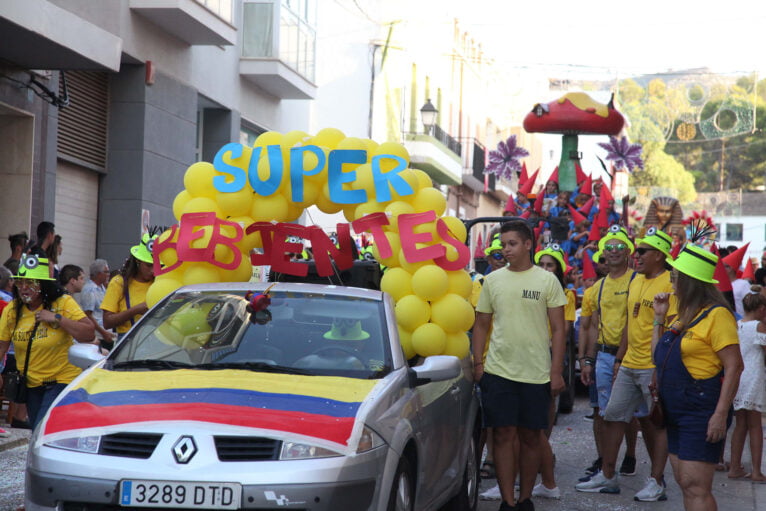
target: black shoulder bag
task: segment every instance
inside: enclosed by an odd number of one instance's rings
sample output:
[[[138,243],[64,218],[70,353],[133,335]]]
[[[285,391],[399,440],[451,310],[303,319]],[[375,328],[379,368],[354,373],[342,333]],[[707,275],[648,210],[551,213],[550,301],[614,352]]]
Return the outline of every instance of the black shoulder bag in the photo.
[[[31,346],[40,322],[36,322],[31,332],[27,347],[23,372],[19,373],[18,371],[7,373],[4,378],[5,384],[5,388],[4,392],[6,398],[16,403],[26,403],[28,394],[27,390],[27,375],[31,351]]]

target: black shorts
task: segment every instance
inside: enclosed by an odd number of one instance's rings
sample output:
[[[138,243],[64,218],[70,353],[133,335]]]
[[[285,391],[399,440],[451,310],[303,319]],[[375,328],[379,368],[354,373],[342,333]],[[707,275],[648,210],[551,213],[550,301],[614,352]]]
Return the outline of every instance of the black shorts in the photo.
[[[544,430],[548,428],[548,415],[551,398],[550,383],[538,384],[526,383],[510,380],[485,372],[480,381],[484,426],[489,427],[515,426],[530,429]]]

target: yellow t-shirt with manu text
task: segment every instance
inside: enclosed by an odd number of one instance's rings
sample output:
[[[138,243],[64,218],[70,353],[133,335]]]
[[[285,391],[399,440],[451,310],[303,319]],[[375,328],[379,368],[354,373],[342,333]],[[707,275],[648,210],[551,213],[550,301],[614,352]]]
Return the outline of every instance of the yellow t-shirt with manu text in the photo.
[[[630,284],[627,302],[627,335],[628,347],[622,363],[623,366],[634,369],[650,369],[655,367],[652,359],[651,344],[654,316],[653,301],[655,296],[660,293],[671,293],[669,303],[668,320],[677,314],[677,302],[670,281],[670,272],[664,271],[653,279],[648,279],[642,274],[637,275]]]
[[[686,331],[682,339],[680,348],[683,362],[693,379],[704,379],[714,377],[723,369],[723,364],[716,353],[727,346],[739,344],[737,323],[731,312],[722,307],[716,307],[706,317]]]
[[[101,309],[110,312],[117,313],[128,309],[123,291],[124,287],[123,277],[120,274],[111,279],[106,290],[104,298],[101,304]],[[153,282],[139,282],[131,278],[128,290],[129,292],[130,308],[145,301],[146,293]],[[126,321],[115,328],[118,333],[126,333],[132,326],[130,321]],[[136,314],[133,319],[136,321],[141,318],[142,314]]]
[[[551,361],[548,328],[548,309],[566,306],[567,300],[559,281],[554,274],[536,266],[521,272],[512,271],[507,268],[495,271],[486,276],[476,309],[479,312],[493,314],[489,349],[485,365],[486,372],[511,380],[525,383],[542,384],[549,382]]]
[[[56,329],[49,322],[40,322],[32,341],[27,376],[27,387],[37,387],[45,383],[69,383],[81,373],[81,369],[68,362],[68,351],[74,339],[59,325]],[[21,316],[16,323],[15,301],[11,301],[5,308],[0,319],[0,340],[13,342],[17,367],[20,372],[24,369],[29,339],[35,324],[35,314],[42,306],[32,311],[25,306],[21,306]],[[70,295],[64,295],[53,302],[50,310],[74,321],[79,321],[86,316],[77,303]]]

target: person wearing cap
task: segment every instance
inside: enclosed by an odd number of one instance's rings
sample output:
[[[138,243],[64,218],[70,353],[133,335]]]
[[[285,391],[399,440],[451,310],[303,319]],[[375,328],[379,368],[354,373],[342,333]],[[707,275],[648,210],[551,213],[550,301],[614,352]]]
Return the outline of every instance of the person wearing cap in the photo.
[[[727,301],[716,287],[717,281],[712,277],[719,257],[688,242],[674,261],[668,261],[673,268],[672,274],[673,292],[678,300],[676,321],[666,328],[672,307],[669,292],[659,293],[653,300],[654,313],[652,342],[654,362],[657,368],[657,389],[666,424],[668,450],[674,476],[682,491],[686,510],[713,510],[718,508],[711,490],[715,468],[723,450],[727,429],[731,422],[732,405],[743,369],[743,364],[738,343],[737,323]]]
[[[565,345],[563,308],[567,301],[560,284],[552,274],[532,264],[533,232],[525,222],[513,220],[502,224],[500,237],[503,253],[508,262],[507,266],[486,276],[479,300],[472,338],[474,380],[480,383],[483,414],[486,426],[493,428],[493,446],[495,466],[502,497],[501,510],[534,510],[531,496],[541,458],[540,432],[548,428],[549,402],[566,387],[562,376]],[[515,507],[514,479],[517,467],[521,467],[518,503]],[[491,325],[492,331],[486,361],[481,361]],[[519,456],[514,454],[514,445],[519,442]]]
[[[634,246],[625,230],[617,226],[612,226],[606,236],[598,242],[599,255],[603,254],[609,273],[592,286],[593,305],[590,319],[596,332],[595,336],[588,337],[584,343],[583,354],[580,360],[581,368],[581,378],[584,384],[589,385],[592,381],[596,382],[597,398],[599,414],[593,418],[598,427],[593,428],[597,431],[597,445],[603,445],[603,416],[611,395],[615,366],[614,361],[618,351],[627,319],[627,300],[629,287],[637,272],[628,269],[628,258],[634,251]],[[632,420],[625,434],[627,447],[619,473],[628,476],[634,475],[636,462],[635,451],[637,432],[637,422]],[[600,457],[586,471],[586,475],[593,475],[601,469],[604,457]],[[580,491],[585,491],[588,485],[583,485]]]
[[[73,298],[64,292],[49,275],[49,260],[33,254],[27,254],[22,259],[18,273],[15,277],[14,298],[4,309],[0,318],[0,360],[4,357],[12,341],[15,350],[17,366],[21,372],[26,374],[27,398],[27,410],[30,424],[33,429],[38,424],[57,395],[82,371],[68,362],[68,350],[74,339],[78,342],[92,342],[94,338],[94,328]]]
[[[361,358],[362,341],[369,339],[370,334],[362,329],[361,320],[354,318],[334,318],[330,330],[324,333],[322,337],[326,342],[319,352],[308,355],[296,361],[294,365],[296,368],[333,370],[337,369],[348,370],[355,370],[378,369],[367,365]]]
[[[152,248],[157,236],[152,236],[148,233],[143,235],[141,242],[130,249],[130,256],[126,261],[118,276],[111,279],[106,290],[101,306],[103,313],[103,326],[107,331],[115,327],[119,340],[148,309],[145,300],[146,294],[149,288],[154,281]]]
[[[651,474],[643,488],[635,494],[635,499],[641,501],[666,500],[663,474],[667,459],[666,437],[648,419],[652,396],[649,388],[655,371],[651,356],[652,323],[654,316],[652,306],[655,295],[672,291],[665,260],[669,257],[672,241],[668,234],[651,227],[643,239],[637,239],[635,246],[635,269],[638,274],[629,285],[627,300],[627,322],[620,339],[620,346],[615,357],[613,370],[616,374],[609,400],[604,411],[604,430],[602,438],[602,470],[589,480],[575,485],[578,491],[601,493],[619,493],[620,489],[616,467],[616,461],[626,429],[635,416],[639,421],[651,462]],[[675,300],[671,299],[671,314],[675,314]]]

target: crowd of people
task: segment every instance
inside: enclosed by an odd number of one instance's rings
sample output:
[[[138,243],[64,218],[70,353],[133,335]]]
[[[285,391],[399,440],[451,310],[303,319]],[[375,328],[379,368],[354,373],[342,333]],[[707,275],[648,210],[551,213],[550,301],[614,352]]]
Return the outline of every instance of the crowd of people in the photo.
[[[567,329],[574,323],[572,299],[567,299],[567,288],[577,289],[581,304],[577,332],[581,380],[591,393],[595,459],[574,487],[579,492],[620,494],[620,477],[636,475],[636,434],[641,431],[651,469],[645,485],[634,495],[637,502],[667,500],[664,473],[668,459],[687,510],[715,510],[712,479],[715,470],[728,470],[728,476],[762,482],[761,460],[763,447],[761,415],[766,405],[766,368],[763,363],[766,340],[766,289],[741,276],[744,249],[712,246],[708,227],[696,223],[683,233],[662,231],[668,222],[648,227],[638,239],[620,223],[619,215],[601,215],[608,224],[579,247],[545,236],[546,222],[521,213],[537,207],[541,199],[524,196],[510,202],[509,214],[525,219],[504,221],[486,249],[487,271],[475,278],[472,301],[477,313],[472,335],[473,372],[480,391],[488,453],[482,468],[483,477],[496,477],[498,484],[480,495],[486,500],[501,500],[500,510],[534,510],[533,497],[561,499],[554,472],[555,454],[547,441],[554,417],[552,401],[563,386],[561,375]],[[730,465],[723,460],[726,433],[735,416]],[[746,472],[741,456],[749,435],[752,469]],[[564,276],[575,269],[578,258],[583,271],[576,284]],[[627,446],[620,466],[617,460],[623,441]],[[555,193],[554,183],[549,182],[545,192]],[[571,214],[578,209],[561,200]]]
[[[41,420],[57,395],[82,371],[68,362],[68,350],[73,342],[96,344],[104,354],[112,349],[115,341],[148,310],[145,301],[146,291],[154,280],[151,241],[157,237],[145,233],[138,245],[133,246],[122,268],[113,278],[107,260],[97,259],[90,264],[87,275],[81,266],[67,264],[59,268],[58,259],[63,249],[62,237],[55,234],[55,224],[45,221],[38,224],[36,241],[31,242],[25,232],[8,236],[12,255],[0,268],[0,369],[3,375],[19,379],[21,390],[17,391],[11,427],[33,429]],[[0,436],[11,435],[8,431],[0,428]],[[4,382],[0,376],[0,389]]]

